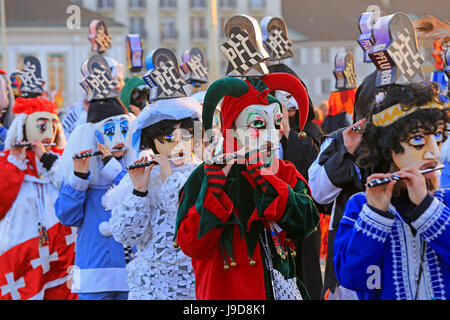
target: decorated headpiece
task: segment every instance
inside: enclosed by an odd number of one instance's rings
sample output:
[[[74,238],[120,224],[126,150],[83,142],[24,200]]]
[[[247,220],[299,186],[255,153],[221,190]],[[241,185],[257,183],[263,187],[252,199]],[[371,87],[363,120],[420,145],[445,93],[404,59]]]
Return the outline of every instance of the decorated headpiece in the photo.
[[[126,44],[127,62],[127,66],[130,71],[134,73],[139,73],[142,69],[144,65],[143,63],[144,57],[144,52],[142,44],[142,37],[138,34],[128,34],[126,37]]]
[[[373,37],[373,27],[376,21],[380,16],[379,12],[373,11],[369,11],[371,12],[366,12],[362,13],[359,19],[358,24],[359,29],[361,33],[358,39],[358,43],[361,47],[363,51],[364,57],[364,63],[373,63],[369,56],[369,52],[370,52],[373,46],[375,41]]]
[[[218,103],[223,99],[221,106],[222,122],[222,133],[225,138],[225,130],[230,129],[232,124],[240,113],[248,106],[254,104],[260,104],[267,105],[275,102],[280,103],[275,98],[269,95],[269,91],[282,90],[291,93],[294,97],[299,107],[300,119],[300,130],[302,130],[307,120],[309,103],[308,96],[306,90],[300,81],[294,76],[284,73],[271,73],[259,79],[251,78],[244,80],[229,77],[217,80],[208,88],[204,101],[202,118],[204,130],[208,133],[212,126],[214,114]]]
[[[282,18],[268,16],[262,19],[261,24],[261,28],[263,37],[263,41],[266,48],[270,55],[269,61],[276,61],[289,58],[294,56],[294,53],[292,49],[293,43],[289,40],[287,27],[285,22]]]
[[[419,51],[415,30],[412,22],[406,13],[399,12],[386,16],[380,17],[375,23],[373,31],[375,42],[369,55],[378,70],[376,82],[376,86],[380,87],[395,84],[405,84],[415,82],[423,81],[424,77],[421,68],[424,58]]]
[[[29,99],[18,97],[15,101],[13,108],[13,114],[24,114],[29,115],[36,112],[48,112],[53,114],[58,115],[58,108],[54,102],[50,100],[40,97]]]
[[[432,101],[422,106],[408,106],[401,104],[396,104],[372,116],[372,123],[376,126],[381,127],[385,127],[410,114],[422,109],[442,109],[450,107],[449,103],[442,104]]]
[[[21,96],[20,95],[20,90],[21,82],[18,71],[11,73],[10,78],[12,91],[15,97]]]
[[[196,87],[199,87],[203,84],[208,82],[208,72],[206,60],[205,56],[202,50],[198,48],[194,47],[189,50],[185,51],[182,56],[182,64],[179,68],[184,72],[187,83],[191,84]]]
[[[42,78],[40,61],[34,56],[26,56],[23,61],[22,68],[18,71],[17,75],[20,80],[20,86],[19,90],[22,96],[27,96],[30,94],[34,94],[41,95],[44,91],[44,86],[45,82],[43,78]]]
[[[264,47],[262,40],[262,34],[260,26],[255,18],[245,15],[237,15],[230,18],[225,25],[225,34],[228,40],[223,44],[219,48],[222,53],[228,61],[228,65],[226,75],[232,77],[261,77],[269,73],[264,61],[268,59],[270,55]]]
[[[149,100],[152,101],[162,99],[167,99],[181,97],[185,97],[186,93],[183,87],[186,83],[185,79],[182,77],[178,61],[175,55],[171,50],[164,48],[159,48],[149,53],[146,58],[145,61],[148,71],[143,78],[150,88],[150,95]]]
[[[100,54],[104,54],[107,50],[111,48],[111,39],[106,22],[99,20],[92,20],[89,27],[90,34],[88,38],[92,45],[91,51]]]
[[[80,84],[86,92],[88,101],[105,99],[107,98],[118,97],[118,93],[116,88],[117,84],[113,77],[111,72],[111,68],[105,58],[101,56],[97,55],[92,57],[87,61],[83,64],[81,69],[82,73],[85,78]]]
[[[431,46],[436,39],[440,39],[444,45],[445,44],[450,45],[450,22],[447,20],[442,22],[433,16],[429,15],[414,20],[414,25],[419,39],[426,46]]]
[[[350,52],[343,52],[345,53],[340,53],[336,55],[335,60],[335,69],[333,70],[333,74],[336,80],[335,88],[339,90],[344,90],[356,88],[357,84],[356,79],[356,75],[354,65],[354,55]]]
[[[418,38],[422,46],[426,48],[433,45],[433,50],[432,54],[435,64],[432,76],[432,81],[436,82],[440,85],[440,89],[444,91],[448,91],[448,86],[450,74],[448,64],[450,59],[449,55],[450,41],[450,21],[441,21],[430,15],[416,19],[414,22]]]

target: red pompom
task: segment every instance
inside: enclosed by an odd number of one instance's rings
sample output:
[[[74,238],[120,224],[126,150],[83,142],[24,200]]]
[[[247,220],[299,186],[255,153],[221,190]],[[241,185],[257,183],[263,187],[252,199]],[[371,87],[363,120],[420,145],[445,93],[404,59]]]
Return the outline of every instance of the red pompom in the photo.
[[[18,97],[15,101],[13,108],[13,113],[16,114],[24,113],[27,114],[31,114],[37,112],[49,112],[58,115],[58,108],[55,103],[49,100],[45,99],[41,97],[31,98],[26,98]]]

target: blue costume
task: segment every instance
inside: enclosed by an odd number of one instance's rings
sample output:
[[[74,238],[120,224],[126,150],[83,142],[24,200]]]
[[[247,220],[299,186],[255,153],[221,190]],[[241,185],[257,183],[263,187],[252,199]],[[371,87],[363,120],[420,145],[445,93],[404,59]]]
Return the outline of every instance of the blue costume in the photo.
[[[414,299],[427,300],[444,300],[449,298],[450,288],[450,212],[448,206],[450,202],[450,189],[442,189],[437,191],[433,195],[429,194],[417,207],[411,203],[406,192],[397,198],[393,198],[387,212],[381,211],[368,205],[365,194],[361,193],[355,194],[348,202],[342,219],[338,227],[334,245],[334,266],[339,283],[345,287],[356,291],[359,299],[367,300],[371,299],[408,300]],[[417,279],[422,279],[417,289]]]
[[[73,174],[69,182],[61,186],[60,194],[55,204],[55,211],[58,218],[64,225],[79,227],[76,249],[74,280],[72,291],[79,293],[79,299],[98,299],[127,300],[128,292],[125,255],[123,246],[107,233],[102,234],[100,224],[110,219],[111,211],[106,209],[102,206],[101,199],[108,189],[118,184],[126,172],[121,163],[112,157],[107,164],[99,171],[101,182],[94,185],[89,185],[91,178],[83,179]],[[107,291],[109,296],[104,297]]]
[[[3,126],[0,126],[0,151],[4,150],[4,144],[6,139],[7,133],[8,130]]]
[[[62,157],[60,169],[63,176],[59,196],[55,204],[55,211],[58,218],[63,224],[78,227],[72,291],[78,293],[79,299],[84,300],[127,300],[129,288],[127,283],[126,258],[124,248],[120,243],[114,240],[109,223],[111,212],[103,207],[102,198],[107,190],[117,185],[126,173],[125,167],[131,160],[126,150],[130,145],[130,140],[126,140],[129,126],[130,118],[118,97],[106,60],[100,56],[94,56],[86,63],[89,67],[84,74],[86,83],[90,84],[93,80],[89,73],[102,76],[94,81],[96,85],[88,90],[89,110],[88,108],[86,123],[76,126],[69,139]],[[99,144],[110,150],[111,154],[103,152],[101,156],[92,156],[74,160],[72,157],[85,150],[100,150]],[[87,169],[83,166],[82,172],[77,172],[75,168],[80,168],[80,162],[89,161]],[[100,92],[96,90],[98,82],[106,89]]]

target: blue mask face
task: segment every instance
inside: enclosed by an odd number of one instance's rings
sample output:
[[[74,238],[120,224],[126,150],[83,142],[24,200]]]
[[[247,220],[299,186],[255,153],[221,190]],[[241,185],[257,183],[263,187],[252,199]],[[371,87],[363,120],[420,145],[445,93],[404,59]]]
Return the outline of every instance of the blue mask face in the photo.
[[[106,119],[100,122],[95,124],[96,130],[96,138],[98,142],[102,144],[106,144],[110,149],[113,149],[119,145],[125,145],[125,139],[129,129],[129,124],[128,119],[124,116],[114,116]]]

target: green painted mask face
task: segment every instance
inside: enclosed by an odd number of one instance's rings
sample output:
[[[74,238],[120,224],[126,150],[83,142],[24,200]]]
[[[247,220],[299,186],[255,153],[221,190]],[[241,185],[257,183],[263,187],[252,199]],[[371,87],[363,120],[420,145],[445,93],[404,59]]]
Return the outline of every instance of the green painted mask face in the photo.
[[[268,146],[274,148],[279,145],[280,137],[280,128],[282,119],[282,115],[280,105],[277,103],[273,103],[268,105],[250,105],[243,110],[235,120],[236,132],[236,136],[239,142],[243,146],[248,146],[249,150],[262,149]]]

